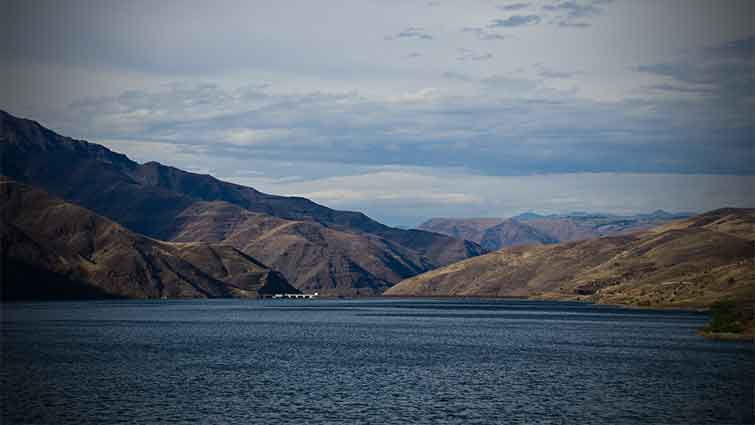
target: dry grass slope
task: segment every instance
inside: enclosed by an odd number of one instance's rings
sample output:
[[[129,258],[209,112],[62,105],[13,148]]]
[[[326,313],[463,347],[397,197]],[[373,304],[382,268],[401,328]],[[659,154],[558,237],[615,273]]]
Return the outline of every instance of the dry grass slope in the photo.
[[[746,305],[754,302],[755,275],[753,269],[755,238],[755,209],[721,209],[638,233],[551,245],[510,248],[453,264],[403,281],[387,291],[386,296],[473,296],[494,297],[521,296],[546,299],[577,300],[645,307],[706,308],[718,301],[731,299]]]

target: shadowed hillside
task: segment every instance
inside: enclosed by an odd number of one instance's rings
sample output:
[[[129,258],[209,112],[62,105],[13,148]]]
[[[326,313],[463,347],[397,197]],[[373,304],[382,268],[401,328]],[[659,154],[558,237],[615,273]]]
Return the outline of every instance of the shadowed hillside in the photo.
[[[137,298],[176,298],[255,297],[263,293],[296,292],[281,275],[229,245],[197,243],[167,243],[136,234],[113,222],[88,210],[52,197],[40,190],[3,178],[0,182],[0,203],[3,265],[2,299],[65,299],[114,297]]]

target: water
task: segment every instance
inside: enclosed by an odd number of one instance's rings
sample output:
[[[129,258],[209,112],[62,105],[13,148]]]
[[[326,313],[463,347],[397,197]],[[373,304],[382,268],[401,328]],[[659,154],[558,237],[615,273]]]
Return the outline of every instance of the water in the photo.
[[[519,423],[620,424],[624,423],[721,424],[753,422],[753,344],[709,341],[695,335],[708,316],[687,312],[639,311],[572,303],[465,300],[388,300],[244,301],[240,300],[63,302],[2,305],[2,423],[77,424],[91,423],[326,424],[514,424]]]

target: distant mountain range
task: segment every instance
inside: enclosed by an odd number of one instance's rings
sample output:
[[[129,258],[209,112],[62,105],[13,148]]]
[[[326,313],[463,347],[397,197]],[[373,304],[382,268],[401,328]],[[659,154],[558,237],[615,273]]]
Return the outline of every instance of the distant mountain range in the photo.
[[[750,323],[755,283],[753,260],[755,256],[755,209],[740,209],[726,208],[668,223],[645,231],[549,245],[535,245],[511,247],[434,270],[403,281],[388,290],[385,295],[400,296],[473,296],[496,297],[516,296],[568,300],[585,300],[602,303],[655,307],[686,307],[701,308],[721,299],[736,299],[750,305]]]
[[[447,235],[475,242],[490,251],[512,246],[546,244],[587,239],[636,231],[646,229],[675,220],[691,217],[692,213],[670,213],[660,210],[651,213],[626,216],[580,212],[561,214],[542,215],[531,212],[524,213],[511,218],[433,218],[421,224],[419,229]]]
[[[288,197],[266,194],[244,186],[221,181],[211,176],[192,173],[153,162],[139,164],[100,145],[61,136],[33,121],[17,118],[0,110],[0,158],[2,162],[2,175],[15,182],[35,187],[82,209],[113,221],[137,235],[143,235],[151,240],[188,243],[193,242],[227,245],[260,264],[278,271],[296,288],[328,295],[359,295],[378,294],[402,279],[485,252],[477,243],[430,232],[391,228],[357,212],[333,210],[301,197]],[[158,293],[146,291],[133,296],[153,297]],[[51,222],[42,225],[54,226],[56,218],[48,217]],[[56,267],[50,266],[45,270],[54,271]]]

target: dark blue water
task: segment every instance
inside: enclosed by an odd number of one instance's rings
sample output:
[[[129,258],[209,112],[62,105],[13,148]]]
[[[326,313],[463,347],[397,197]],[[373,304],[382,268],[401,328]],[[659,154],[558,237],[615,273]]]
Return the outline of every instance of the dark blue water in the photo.
[[[681,312],[639,311],[572,303],[467,300],[265,301],[214,300],[210,301],[127,301],[2,304],[2,423],[76,424],[85,423],[129,423],[452,424],[568,423],[573,424],[724,424],[753,422],[753,344],[707,341],[694,333],[708,319],[705,315]]]

